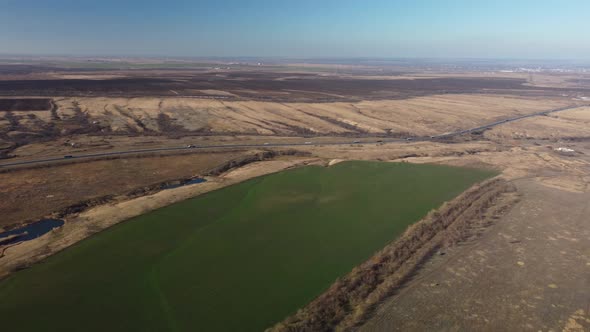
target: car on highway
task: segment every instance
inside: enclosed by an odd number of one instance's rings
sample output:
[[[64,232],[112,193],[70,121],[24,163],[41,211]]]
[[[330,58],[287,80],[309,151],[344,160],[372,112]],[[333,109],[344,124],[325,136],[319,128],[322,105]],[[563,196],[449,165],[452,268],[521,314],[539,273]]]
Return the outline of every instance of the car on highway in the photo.
[[[196,148],[196,146],[191,144],[190,144],[185,147],[190,149],[191,148]]]
[[[71,159],[75,157],[71,155],[70,155],[66,155],[62,158],[67,159]]]
[[[307,145],[313,144],[311,143],[313,142],[308,142],[310,141],[303,143]]]

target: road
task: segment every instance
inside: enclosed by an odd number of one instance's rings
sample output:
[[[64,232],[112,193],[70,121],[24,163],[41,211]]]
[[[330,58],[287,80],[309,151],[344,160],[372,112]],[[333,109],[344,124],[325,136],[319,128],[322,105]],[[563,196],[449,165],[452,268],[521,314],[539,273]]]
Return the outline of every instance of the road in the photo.
[[[527,118],[538,116],[544,116],[549,114],[566,110],[571,109],[582,107],[583,106],[569,106],[561,108],[533,113],[502,120],[491,123],[478,127],[468,129],[434,136],[436,138],[443,138],[456,136],[488,129],[503,124]]]
[[[105,157],[132,154],[138,154],[170,151],[216,149],[262,148],[275,147],[292,147],[313,145],[315,143],[309,142],[303,142],[299,143],[275,143],[253,144],[232,144],[210,145],[195,145],[179,147],[174,147],[143,149],[88,154],[72,155],[33,160],[8,163],[1,163],[0,167],[8,167],[44,163],[48,163],[68,160]],[[375,140],[369,140],[365,139],[361,140],[343,139],[340,141],[316,143],[322,145],[345,145],[356,144],[379,143],[393,143],[419,141],[429,141],[444,138],[449,138],[489,129],[499,125],[527,118],[538,116],[542,116],[561,111],[581,107],[581,105],[576,105],[528,114],[498,121],[477,127],[428,137],[410,137],[403,139],[389,139],[375,138]]]

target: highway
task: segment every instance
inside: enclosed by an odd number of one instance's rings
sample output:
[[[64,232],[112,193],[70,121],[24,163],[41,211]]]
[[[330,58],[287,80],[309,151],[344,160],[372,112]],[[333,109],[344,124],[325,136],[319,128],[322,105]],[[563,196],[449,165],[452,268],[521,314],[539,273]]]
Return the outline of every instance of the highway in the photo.
[[[274,143],[252,144],[229,144],[207,145],[194,145],[178,147],[154,148],[88,154],[72,155],[8,163],[1,163],[0,167],[6,167],[55,162],[67,160],[74,160],[90,158],[97,158],[122,155],[174,151],[198,150],[211,149],[229,149],[252,148],[285,147],[291,147],[317,145],[344,145],[359,144],[382,143],[393,143],[423,141],[431,141],[443,138],[449,138],[489,129],[499,125],[531,117],[547,115],[553,113],[570,109],[582,107],[584,105],[577,105],[533,113],[506,119],[498,121],[477,127],[428,137],[410,137],[403,139],[389,139],[376,137],[373,141],[366,138],[360,139],[343,138],[339,141],[314,143],[309,141],[297,143]]]
[[[506,119],[498,121],[481,126],[464,130],[438,135],[432,137],[439,138],[444,138],[462,135],[465,134],[489,129],[499,125],[520,120],[523,119],[538,116],[544,116],[553,113],[571,109],[578,108],[584,106],[569,106],[561,108],[538,112]]]

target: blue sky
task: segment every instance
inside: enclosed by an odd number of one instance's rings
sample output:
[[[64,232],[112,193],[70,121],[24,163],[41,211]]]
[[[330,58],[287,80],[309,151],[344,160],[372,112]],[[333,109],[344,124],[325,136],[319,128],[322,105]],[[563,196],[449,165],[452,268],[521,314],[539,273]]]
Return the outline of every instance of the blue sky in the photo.
[[[0,53],[13,54],[205,56],[356,57],[425,57],[559,59],[590,59],[590,0],[328,0],[217,0],[169,1],[131,0],[0,0]]]

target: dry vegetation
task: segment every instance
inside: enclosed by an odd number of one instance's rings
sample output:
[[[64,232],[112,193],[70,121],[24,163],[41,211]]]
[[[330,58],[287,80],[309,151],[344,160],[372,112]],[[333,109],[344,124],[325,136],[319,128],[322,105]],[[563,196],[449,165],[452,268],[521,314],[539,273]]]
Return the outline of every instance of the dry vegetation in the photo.
[[[113,197],[126,194],[132,191],[176,180],[184,179],[204,174],[224,163],[244,155],[245,151],[214,153],[105,160],[70,164],[57,167],[48,167],[28,169],[21,169],[0,173],[0,209],[2,213],[0,227],[4,227],[17,223],[34,220],[74,205],[86,202],[90,204],[93,200],[104,201],[104,197]]]
[[[499,219],[485,229],[477,229],[478,236],[446,249],[428,260],[402,290],[383,302],[369,320],[357,331],[450,331],[454,330],[477,331],[587,331],[590,327],[590,313],[586,309],[588,305],[587,269],[590,229],[587,222],[587,214],[590,192],[578,193],[561,190],[545,186],[531,179],[524,178],[513,182],[521,196],[521,200]]]
[[[495,140],[518,139],[539,139],[555,141],[565,139],[577,139],[590,137],[590,107],[581,107],[548,115],[526,119],[517,122],[506,124],[491,130],[485,133],[485,137]]]
[[[265,135],[329,134],[364,133],[372,134],[407,133],[426,135],[475,126],[498,118],[524,114],[567,105],[565,100],[542,100],[504,96],[468,95],[442,95],[401,100],[356,102],[352,103],[289,103],[242,101],[222,101],[181,98],[72,98],[57,100],[59,119],[70,119],[81,111],[91,123],[97,122],[98,126],[109,132],[140,132],[148,134],[176,130],[203,134],[242,133]]]
[[[300,103],[245,101],[225,101],[175,97],[157,98],[143,97],[133,98],[79,97],[54,99],[55,107],[49,110],[22,110],[14,111],[0,110],[0,151],[5,148],[5,153],[15,147],[40,142],[55,141],[66,137],[75,141],[82,135],[105,137],[114,135],[154,137],[158,140],[168,137],[200,137],[242,135],[251,135],[271,137],[292,136],[366,136],[401,137],[409,135],[431,135],[473,127],[501,119],[570,105],[573,101],[563,98],[550,98],[536,99],[525,96],[476,95],[437,95],[400,100],[318,103]]]

